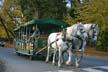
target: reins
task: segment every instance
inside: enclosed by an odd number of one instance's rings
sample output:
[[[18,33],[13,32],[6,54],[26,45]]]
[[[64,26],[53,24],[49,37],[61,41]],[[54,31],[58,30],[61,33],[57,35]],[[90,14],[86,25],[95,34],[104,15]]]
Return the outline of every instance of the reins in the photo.
[[[63,31],[64,38],[61,40],[66,41],[73,44],[74,46],[73,38],[72,40],[66,39],[66,30],[68,29],[64,28]],[[70,35],[80,40],[81,41],[81,45],[80,45],[79,49],[81,49],[83,45],[83,39],[79,36]],[[69,47],[68,43],[66,43],[68,47]],[[83,34],[85,32],[84,30]]]

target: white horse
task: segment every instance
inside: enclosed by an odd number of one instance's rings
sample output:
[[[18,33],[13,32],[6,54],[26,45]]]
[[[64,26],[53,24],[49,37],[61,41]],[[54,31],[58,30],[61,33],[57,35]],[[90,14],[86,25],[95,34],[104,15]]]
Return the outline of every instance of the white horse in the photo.
[[[54,50],[53,55],[53,59],[52,64],[55,64],[55,57],[58,50],[59,55],[58,53],[59,56],[58,59],[59,57],[58,62],[58,67],[62,66],[61,65],[61,62],[62,58],[61,60],[62,56],[62,51],[66,50],[68,48],[66,44],[63,40],[63,38],[62,33],[58,32],[60,33],[51,33],[48,38],[48,48],[47,53],[46,62],[50,61],[49,60],[49,56],[50,48],[53,48]]]
[[[69,56],[67,61],[66,62],[67,65],[70,65],[71,63],[72,52],[70,52],[74,50],[80,52],[78,56],[76,53],[76,57],[77,55],[75,62],[76,67],[79,67],[79,63],[82,57],[83,57],[84,51],[86,45],[86,41],[88,37],[88,36],[85,30],[84,25],[80,23],[79,25],[75,24],[77,25],[72,26],[74,29],[71,30],[71,27],[69,27],[67,29],[67,37],[66,35],[67,38],[66,39],[70,38],[68,36],[72,36],[72,45],[71,43],[72,47],[70,50],[68,49]],[[69,34],[69,32],[70,32],[70,33]]]
[[[84,26],[87,32],[89,39],[90,43],[95,44],[95,43],[97,40],[98,35],[99,33],[99,29],[98,24],[84,24]]]
[[[84,54],[84,52],[86,44],[86,39],[84,38],[80,39],[76,38],[73,39],[73,44],[71,45],[75,45],[71,48],[78,49],[80,51],[80,55],[79,56],[77,55],[75,62],[76,67],[79,67],[79,64]],[[93,43],[97,41],[97,37],[99,32],[98,24],[84,24],[84,27],[90,41],[90,42],[94,42]],[[85,36],[86,38],[86,35]],[[68,64],[68,63],[67,62],[67,64]]]
[[[76,67],[79,67],[79,64],[84,54],[84,52],[86,44],[86,36],[85,34],[83,38],[82,36],[82,39],[77,37],[73,37],[73,39],[72,46],[73,44],[72,49],[77,49],[80,53],[79,54],[81,55],[77,55],[75,62]],[[84,26],[85,30],[84,28],[85,31],[81,31],[83,32],[87,31],[86,32],[89,38],[90,42],[96,42],[97,41],[97,37],[99,32],[98,24],[85,24]],[[69,64],[71,64],[71,55],[68,56],[70,56],[67,62],[66,61],[67,66]],[[71,32],[72,33],[74,34],[75,33]],[[83,28],[83,27],[82,26],[82,28]],[[69,32],[69,31],[68,30],[68,32]],[[70,51],[70,53],[71,53],[71,52]]]
[[[55,57],[57,50],[59,52],[58,61],[58,67],[62,66],[61,65],[62,56],[62,52],[65,50],[67,50],[69,54],[69,58],[68,59],[67,64],[71,62],[72,53],[71,52],[72,46],[72,42],[74,38],[80,38],[85,40],[86,37],[87,39],[87,34],[84,29],[84,26],[82,24],[78,23],[79,24],[76,24],[66,28],[66,34],[65,35],[62,33],[51,33],[48,38],[48,50],[46,60],[47,63],[49,60],[49,53],[51,48],[55,49],[54,50],[53,61],[52,62],[54,65],[55,61]]]

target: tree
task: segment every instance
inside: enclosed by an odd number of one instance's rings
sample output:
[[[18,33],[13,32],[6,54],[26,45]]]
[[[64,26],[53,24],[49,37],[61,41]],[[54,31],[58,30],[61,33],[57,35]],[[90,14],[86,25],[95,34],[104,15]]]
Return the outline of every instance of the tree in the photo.
[[[2,7],[0,11],[1,21],[1,25],[2,23],[1,27],[2,25],[6,31],[6,32],[8,36],[9,37],[13,37],[14,36],[13,31],[13,30],[16,26],[15,20],[15,16],[16,16],[17,16],[18,12],[16,15],[14,14],[15,12],[14,11],[12,12],[11,10],[14,5],[13,1],[15,0],[5,0]],[[9,31],[9,35],[8,33]],[[4,24],[5,24],[5,25],[4,26]],[[6,36],[5,35],[5,37],[6,37]]]
[[[13,32],[12,30],[16,27],[20,25],[21,24],[23,24],[28,21],[34,18],[43,18],[45,17],[50,18],[63,19],[63,18],[66,14],[66,2],[65,4],[64,0],[4,0],[3,7],[1,8],[0,15],[4,21],[9,32],[9,36],[11,34],[12,37]]]
[[[27,20],[31,20],[33,18],[41,18],[48,17],[52,18],[63,19],[63,15],[64,17],[66,13],[66,6],[65,2],[62,1],[64,0],[19,0],[19,4],[21,5],[21,9],[24,15],[25,17],[26,15]]]
[[[107,27],[108,23],[108,20],[107,22],[108,18],[108,0],[99,0],[101,1],[97,0],[90,0],[89,3],[85,3],[77,5],[77,9],[78,15],[76,19],[77,20],[79,20],[83,22],[84,23],[97,23],[99,26],[99,31],[100,29],[99,34],[100,32],[99,37],[97,44],[97,47],[103,49],[103,48],[108,49],[108,43],[107,45],[108,35],[107,37],[108,31],[108,25]]]

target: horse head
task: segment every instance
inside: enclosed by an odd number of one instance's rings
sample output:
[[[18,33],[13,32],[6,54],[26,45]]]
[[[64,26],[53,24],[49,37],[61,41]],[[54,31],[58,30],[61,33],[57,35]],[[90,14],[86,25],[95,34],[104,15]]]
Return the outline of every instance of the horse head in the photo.
[[[91,42],[95,43],[97,40],[98,35],[99,31],[99,29],[98,24],[91,24],[91,27],[89,29],[89,33],[88,33],[91,40]]]
[[[89,37],[88,36],[86,32],[83,24],[82,23],[79,23],[75,24],[67,28],[66,32],[66,36],[68,39],[72,39],[74,37],[79,38],[83,40],[85,40]]]
[[[76,31],[75,36],[76,36],[81,39],[84,40],[85,40],[89,37],[88,36],[85,29],[84,25],[82,23],[78,23],[77,25],[76,23],[76,27],[75,31],[76,29],[75,33]]]

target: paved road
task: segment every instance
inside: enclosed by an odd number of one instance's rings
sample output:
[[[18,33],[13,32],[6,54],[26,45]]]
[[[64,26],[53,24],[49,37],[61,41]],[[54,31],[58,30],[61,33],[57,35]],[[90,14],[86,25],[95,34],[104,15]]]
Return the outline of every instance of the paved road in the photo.
[[[81,66],[80,68],[76,68],[73,66],[64,66],[61,68],[59,68],[56,66],[51,65],[51,63],[45,63],[44,61],[40,60],[36,60],[32,61],[27,58],[28,57],[22,56],[17,56],[15,53],[14,49],[10,48],[0,48],[0,59],[4,60],[5,61],[6,71],[7,72],[108,72],[108,57],[100,57],[88,56],[84,56],[84,59],[82,61]]]

